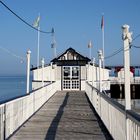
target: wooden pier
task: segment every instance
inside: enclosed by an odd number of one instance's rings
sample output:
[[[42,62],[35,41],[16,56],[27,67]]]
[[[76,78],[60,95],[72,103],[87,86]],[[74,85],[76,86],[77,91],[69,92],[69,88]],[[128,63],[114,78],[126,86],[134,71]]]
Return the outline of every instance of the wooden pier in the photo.
[[[14,133],[15,134],[8,139],[13,140],[45,140],[43,139],[50,140],[55,140],[53,139],[62,140],[74,139],[93,140],[103,140],[107,139],[108,140],[112,139],[108,132],[90,104],[87,97],[85,92],[77,91],[72,91],[68,92],[62,91],[61,92],[57,92],[46,104],[21,127]]]

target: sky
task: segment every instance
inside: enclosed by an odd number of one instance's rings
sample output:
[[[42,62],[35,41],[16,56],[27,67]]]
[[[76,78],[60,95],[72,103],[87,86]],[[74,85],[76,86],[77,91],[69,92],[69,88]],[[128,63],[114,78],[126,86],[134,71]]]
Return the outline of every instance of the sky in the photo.
[[[114,52],[123,47],[122,34],[122,25],[126,24],[130,25],[130,29],[133,33],[133,38],[139,34],[140,34],[140,1],[138,0],[3,0],[4,3],[18,15],[26,21],[32,25],[39,13],[41,17],[40,22],[40,26],[41,30],[46,31],[51,31],[52,27],[55,29],[55,35],[57,50],[57,56],[63,52],[70,47],[74,48],[77,51],[85,56],[89,56],[88,44],[91,39],[93,45],[92,52],[92,57],[96,57],[96,63],[98,63],[97,51],[102,48],[102,39],[101,20],[103,12],[104,14],[104,19],[105,41],[105,57],[109,56]],[[17,56],[26,57],[26,53],[29,48],[31,51],[31,64],[36,67],[37,61],[37,31],[31,28],[26,25],[11,13],[0,3],[0,68],[0,75],[15,75],[26,74],[26,62],[22,62]],[[45,63],[49,63],[52,58],[53,60],[53,51],[51,48],[52,37],[51,34],[46,34],[40,33],[40,59],[45,57]],[[105,60],[105,65],[123,65],[123,52],[121,52],[115,56]],[[140,65],[140,49],[132,48],[131,51],[131,65]],[[133,42],[134,45],[140,46],[140,37]]]

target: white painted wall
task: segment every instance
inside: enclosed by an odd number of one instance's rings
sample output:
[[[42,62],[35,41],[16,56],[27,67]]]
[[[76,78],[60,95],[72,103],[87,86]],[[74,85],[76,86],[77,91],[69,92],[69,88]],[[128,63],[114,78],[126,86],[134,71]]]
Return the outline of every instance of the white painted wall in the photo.
[[[61,79],[61,66],[56,66],[55,72],[55,76],[56,80],[60,81]]]
[[[123,68],[117,73],[117,77],[115,76],[109,77],[110,80],[112,84],[124,84],[124,68]],[[133,84],[137,83],[138,85],[140,82],[140,77],[134,77],[133,73],[130,71],[130,83]]]
[[[99,89],[99,67],[98,67],[91,65],[88,64],[86,67],[87,71],[87,81],[95,87]],[[102,88],[105,90],[109,90],[110,88],[109,75],[109,71],[110,70],[106,69],[101,68],[101,78],[102,82],[101,85],[102,83]]]
[[[81,66],[81,79],[82,81],[87,79],[86,71],[87,71],[85,66]]]
[[[61,80],[61,66],[51,65],[53,66],[50,66],[44,67],[44,81],[54,81]],[[42,79],[42,68],[38,68],[40,69],[33,70],[33,80],[37,81],[41,81]]]
[[[122,68],[118,73],[118,78],[124,79],[124,68]],[[134,77],[133,76],[133,74],[130,70],[130,78]]]
[[[99,88],[99,67],[96,67],[92,65],[88,64],[85,66],[81,66],[81,90],[85,90],[85,81],[89,81],[94,87]],[[62,76],[61,71],[61,66],[51,65],[53,66],[48,66],[44,68],[44,78],[42,78],[46,81],[61,81]],[[101,76],[102,82],[102,86],[105,90],[110,89],[110,84],[107,84],[107,82],[109,79],[109,70],[105,69],[101,69]],[[32,89],[35,89],[39,87],[40,85],[41,87],[42,75],[42,70],[41,68],[37,70],[34,70],[33,73],[33,80],[38,80],[41,82],[39,83],[33,83],[32,87],[34,88]],[[107,88],[107,89],[104,88],[108,87]]]
[[[58,66],[57,68],[56,65],[54,65],[50,66],[52,65],[44,67],[44,81],[55,81],[58,79],[56,78],[60,78],[57,76],[57,71],[59,70]],[[38,81],[42,81],[42,68],[40,68],[33,71],[33,80]]]

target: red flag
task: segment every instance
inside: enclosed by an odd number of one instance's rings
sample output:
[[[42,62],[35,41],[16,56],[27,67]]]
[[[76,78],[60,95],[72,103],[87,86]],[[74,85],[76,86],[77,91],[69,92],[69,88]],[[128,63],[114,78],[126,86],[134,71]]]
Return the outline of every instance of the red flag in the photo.
[[[104,16],[102,16],[101,24],[101,28],[103,31],[104,25]]]

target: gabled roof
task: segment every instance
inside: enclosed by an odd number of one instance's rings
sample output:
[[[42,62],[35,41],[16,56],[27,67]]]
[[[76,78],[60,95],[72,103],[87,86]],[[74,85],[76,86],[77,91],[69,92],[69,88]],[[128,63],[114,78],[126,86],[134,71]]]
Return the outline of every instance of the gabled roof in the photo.
[[[89,58],[82,55],[72,48],[68,48],[65,52],[60,55],[52,60],[50,61],[54,63],[60,61],[83,61],[87,62],[91,61]]]
[[[68,48],[65,52],[60,55],[52,60],[50,61],[54,64],[57,64],[58,66],[69,65],[71,66],[76,65],[81,66],[85,65],[92,60],[89,59],[89,58],[82,55],[76,51],[72,48]],[[32,67],[31,69],[32,70],[30,71],[35,70],[38,68],[36,67]],[[41,66],[38,67],[41,68]],[[44,65],[47,66],[49,65]]]

